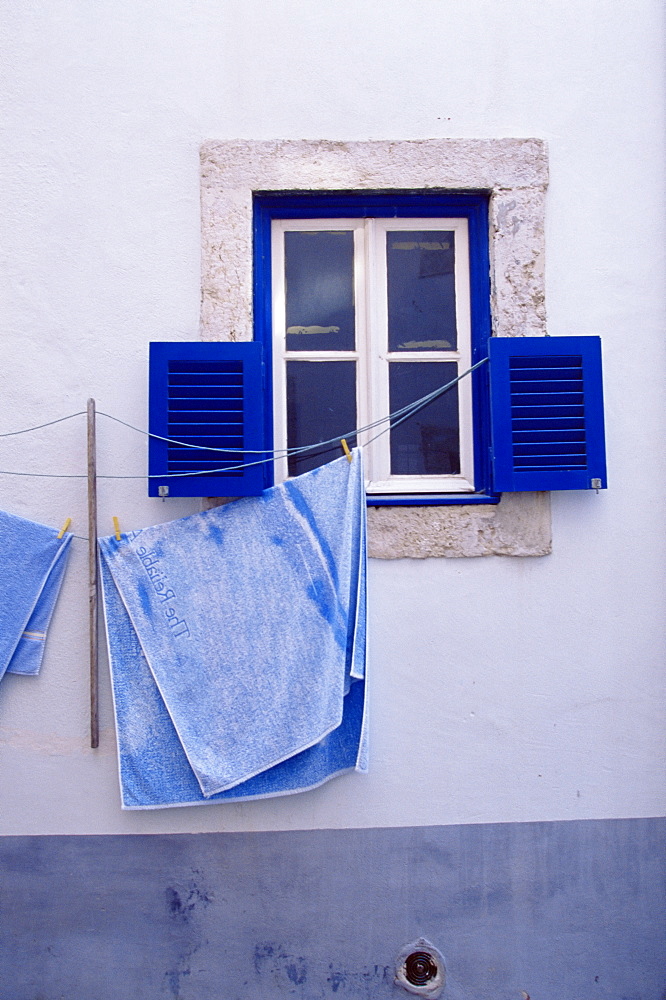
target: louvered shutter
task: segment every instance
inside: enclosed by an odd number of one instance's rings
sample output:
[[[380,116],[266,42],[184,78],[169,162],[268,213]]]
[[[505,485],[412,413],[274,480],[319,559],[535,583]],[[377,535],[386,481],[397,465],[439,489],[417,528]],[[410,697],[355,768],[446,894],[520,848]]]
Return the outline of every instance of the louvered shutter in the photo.
[[[267,462],[239,470],[238,465],[261,460],[262,454],[253,454],[264,448],[262,344],[255,342],[227,343],[162,342],[150,344],[150,375],[149,424],[151,433],[181,442],[176,444],[153,438],[149,439],[149,475],[149,496],[242,496],[260,494],[268,483]]]
[[[606,488],[606,479],[600,339],[596,337],[546,337],[542,338],[491,338],[489,342],[493,473],[493,487],[497,492]]]

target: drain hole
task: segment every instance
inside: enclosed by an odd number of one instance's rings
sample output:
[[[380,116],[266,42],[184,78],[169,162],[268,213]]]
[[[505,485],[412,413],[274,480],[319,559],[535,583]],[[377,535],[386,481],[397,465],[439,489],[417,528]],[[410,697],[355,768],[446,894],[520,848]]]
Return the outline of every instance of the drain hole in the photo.
[[[434,979],[437,974],[438,968],[433,956],[429,953],[424,951],[417,951],[410,954],[405,961],[405,976],[409,983],[416,986],[422,986]]]
[[[396,958],[395,975],[395,983],[408,993],[436,1000],[444,990],[446,975],[445,961],[439,950],[426,938],[421,937],[403,947]]]

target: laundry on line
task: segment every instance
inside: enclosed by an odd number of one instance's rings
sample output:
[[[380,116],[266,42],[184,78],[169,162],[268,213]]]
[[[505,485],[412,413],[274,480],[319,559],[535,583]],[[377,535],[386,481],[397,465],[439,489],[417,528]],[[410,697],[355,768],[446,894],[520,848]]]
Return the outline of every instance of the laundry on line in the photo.
[[[311,788],[344,771],[368,769],[365,712],[365,502],[361,452],[354,448],[351,464],[343,457],[255,496],[166,524],[100,540],[101,575],[117,727],[122,804],[128,810],[284,795]]]
[[[0,679],[6,674],[38,675],[42,663],[48,630],[64,576],[72,535],[0,510],[0,557],[2,561],[0,576]]]

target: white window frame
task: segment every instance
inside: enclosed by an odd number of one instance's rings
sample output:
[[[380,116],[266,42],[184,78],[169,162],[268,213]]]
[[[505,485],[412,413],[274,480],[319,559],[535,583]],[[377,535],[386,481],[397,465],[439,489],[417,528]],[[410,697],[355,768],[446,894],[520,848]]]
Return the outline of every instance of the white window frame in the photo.
[[[283,452],[287,447],[287,362],[293,360],[318,362],[350,360],[357,364],[357,424],[362,428],[389,414],[389,365],[392,361],[410,363],[437,362],[456,363],[458,375],[471,368],[471,337],[468,221],[463,218],[400,218],[308,219],[272,220],[272,286],[274,431],[276,451]],[[356,349],[349,351],[288,351],[286,347],[286,323],[284,233],[292,231],[352,231],[354,235],[354,282]],[[457,350],[407,351],[392,352],[388,350],[388,315],[386,233],[413,231],[451,231],[455,233],[455,278]],[[458,383],[458,401],[460,473],[448,475],[398,475],[390,473],[390,431],[377,436],[382,427],[360,434],[358,440],[364,447],[367,492],[371,494],[456,493],[474,492],[473,416],[471,379],[465,378]],[[275,464],[276,482],[288,478],[287,457],[278,457]]]

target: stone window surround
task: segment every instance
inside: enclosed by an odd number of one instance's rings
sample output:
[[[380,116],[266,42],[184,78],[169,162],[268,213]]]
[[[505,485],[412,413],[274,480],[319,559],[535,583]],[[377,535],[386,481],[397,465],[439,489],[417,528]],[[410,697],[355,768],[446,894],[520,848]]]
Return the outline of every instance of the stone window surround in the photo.
[[[490,197],[491,316],[494,336],[540,336],[546,333],[544,266],[545,195],[548,181],[547,145],[537,138],[490,139],[376,140],[352,142],[301,140],[210,140],[201,146],[202,272],[201,340],[252,340],[252,195],[253,191],[418,190],[486,190]],[[496,555],[539,556],[552,551],[549,493],[505,493],[498,505],[389,506],[368,508],[368,556],[386,559]]]

